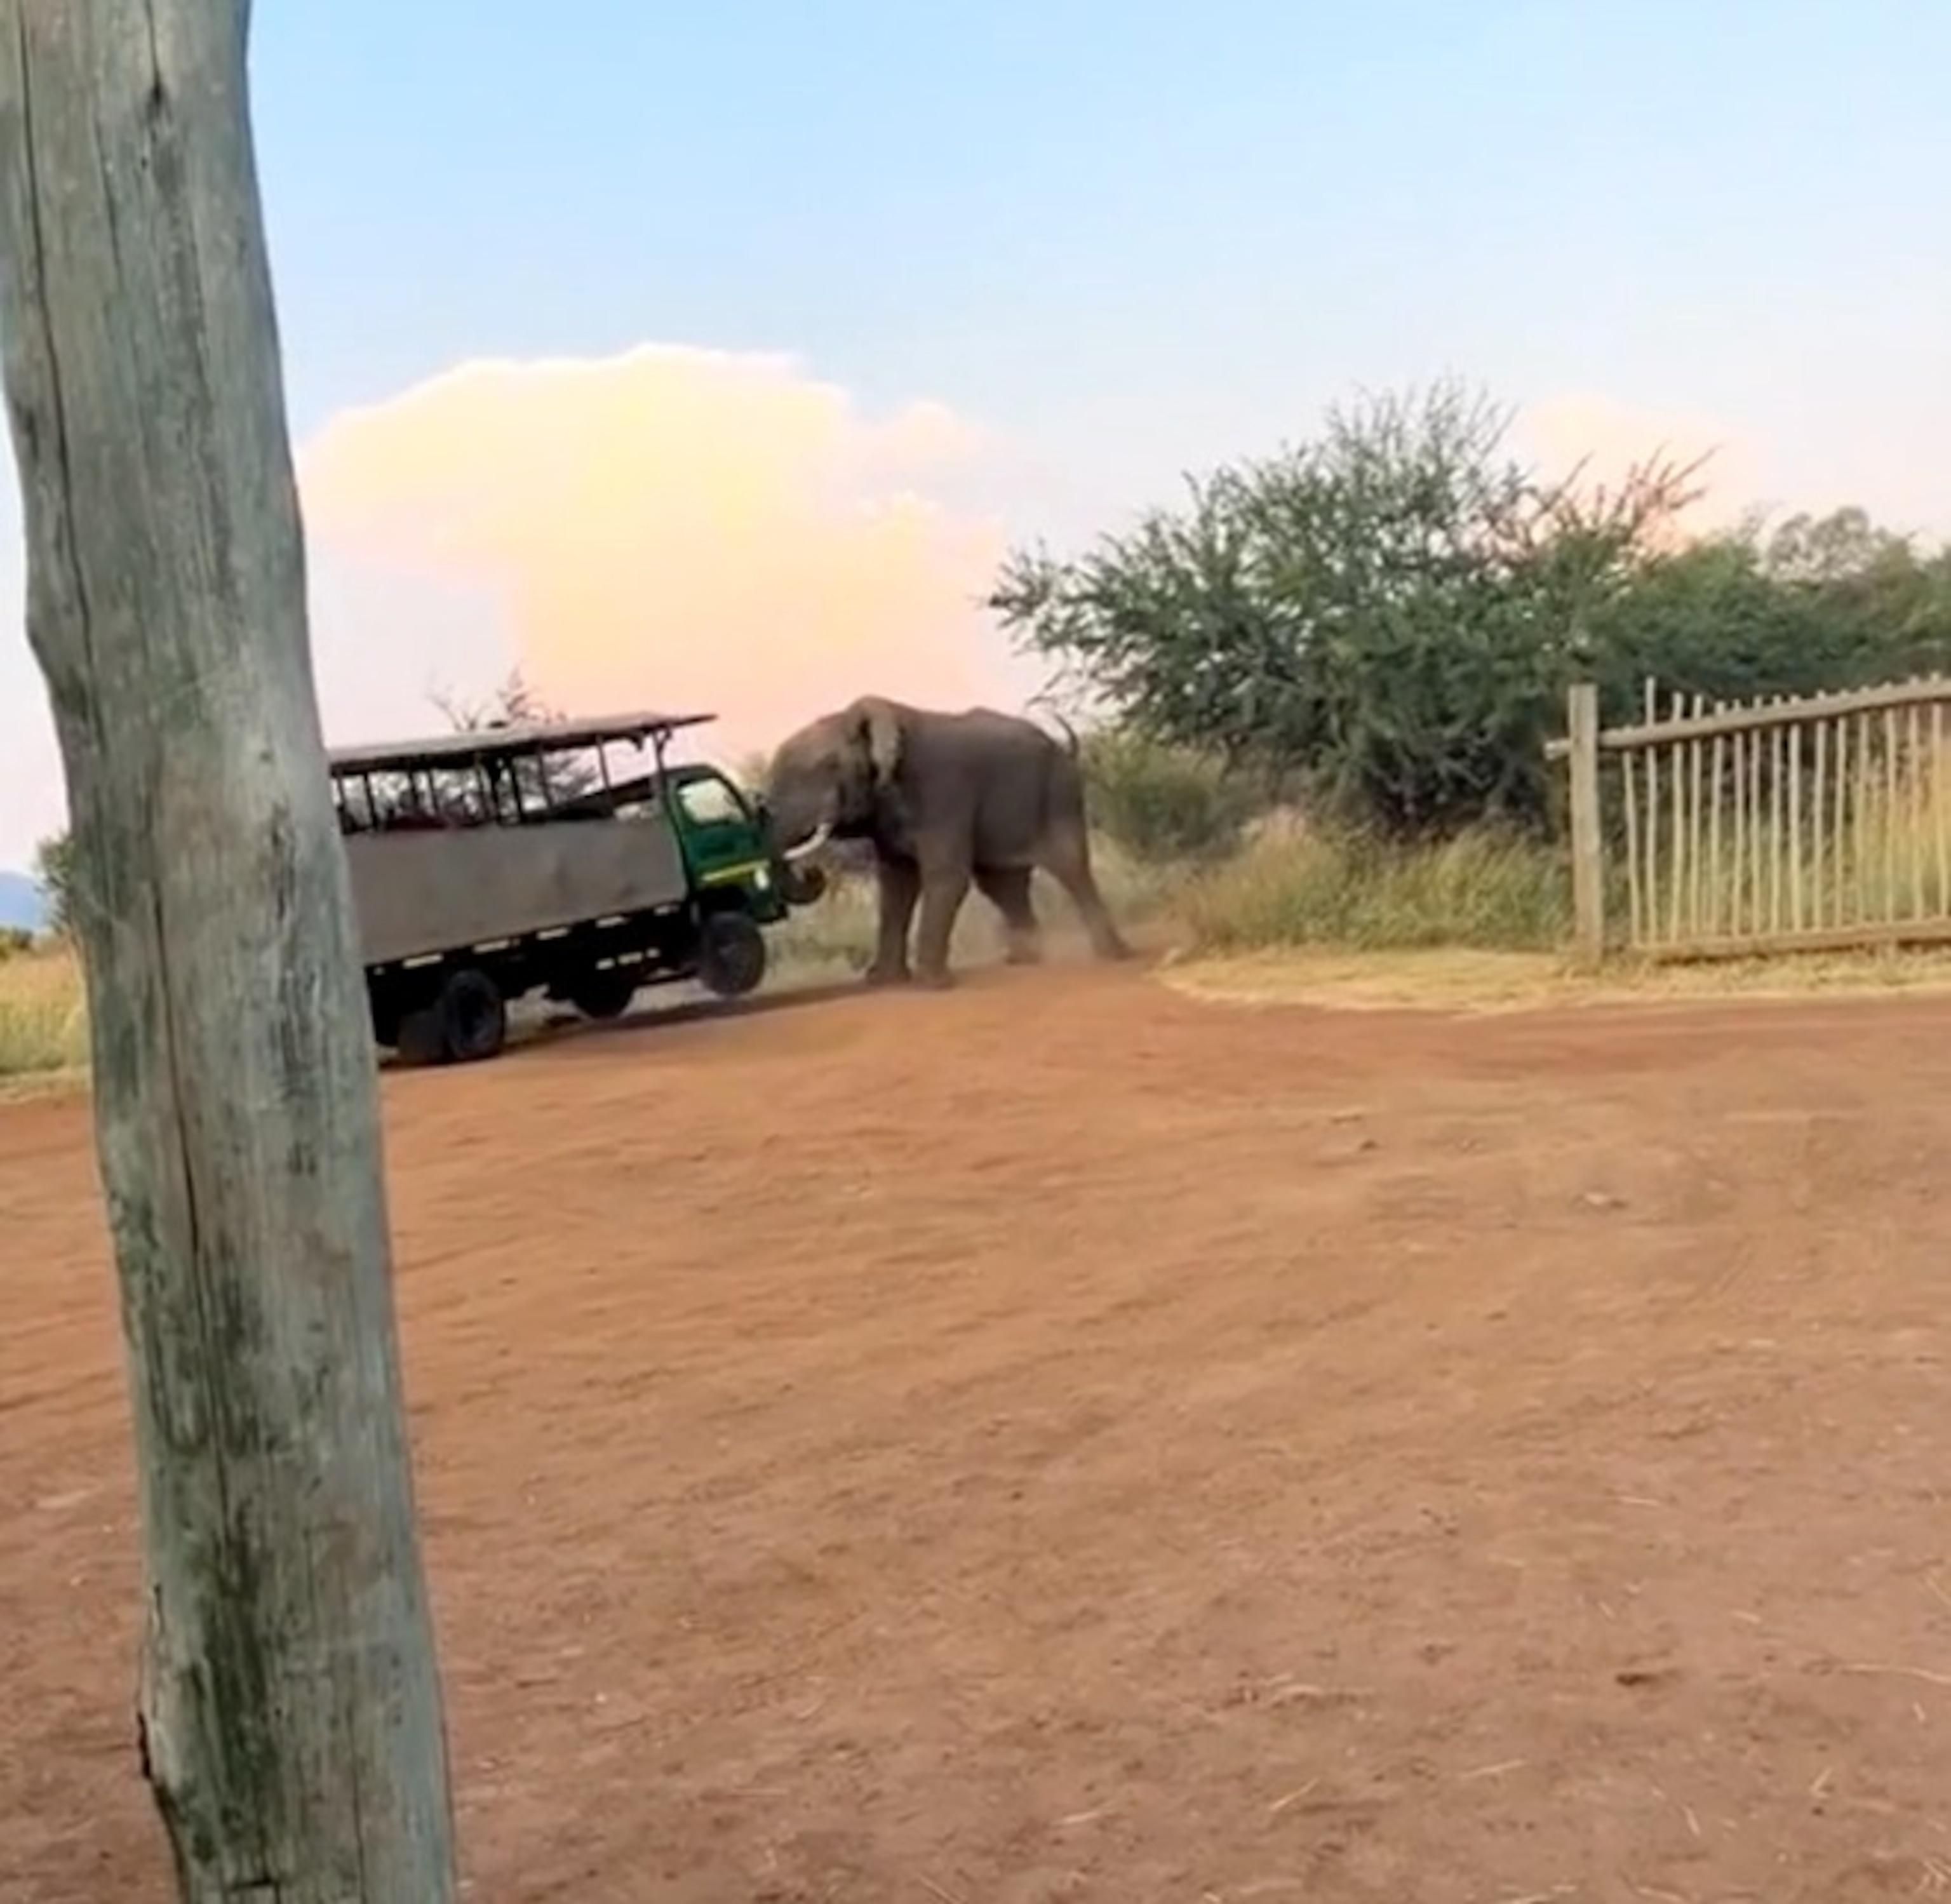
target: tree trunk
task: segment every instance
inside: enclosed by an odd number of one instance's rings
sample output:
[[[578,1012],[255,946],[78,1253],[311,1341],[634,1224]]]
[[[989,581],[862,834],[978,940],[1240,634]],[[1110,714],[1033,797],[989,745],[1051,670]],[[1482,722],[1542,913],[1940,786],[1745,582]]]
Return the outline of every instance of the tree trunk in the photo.
[[[55,710],[74,833],[76,919],[89,975],[98,1155],[120,1285],[139,1458],[148,1617],[140,1690],[142,1760],[170,1838],[185,1899],[436,1904],[454,1896],[453,1848],[439,1682],[416,1529],[399,1377],[376,1081],[345,869],[333,819],[309,654],[304,558],[248,111],[246,0],[0,0],[0,347],[27,529],[29,632]]]

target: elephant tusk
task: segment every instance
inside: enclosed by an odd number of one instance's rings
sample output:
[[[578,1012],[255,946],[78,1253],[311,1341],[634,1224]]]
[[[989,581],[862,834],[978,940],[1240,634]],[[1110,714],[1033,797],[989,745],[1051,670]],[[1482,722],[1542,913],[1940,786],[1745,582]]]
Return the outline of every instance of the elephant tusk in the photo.
[[[823,822],[807,840],[797,846],[783,851],[781,857],[788,863],[796,863],[819,851],[829,841],[833,830],[831,822]]]

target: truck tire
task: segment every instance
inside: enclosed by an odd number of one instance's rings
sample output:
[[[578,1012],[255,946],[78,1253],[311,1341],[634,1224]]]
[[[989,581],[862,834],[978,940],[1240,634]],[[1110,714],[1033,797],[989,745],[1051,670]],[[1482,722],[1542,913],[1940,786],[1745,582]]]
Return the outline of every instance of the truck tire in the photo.
[[[506,1045],[507,1025],[507,1003],[494,982],[477,968],[461,968],[448,973],[433,997],[419,1008],[404,1014],[400,1019],[395,1048],[402,1064],[417,1067],[450,1063],[475,1063],[497,1056]]]
[[[399,1014],[392,1044],[401,1064],[414,1068],[423,1068],[444,1063],[445,1055],[444,1028],[438,999]]]
[[[726,1000],[746,996],[757,988],[766,975],[769,953],[763,933],[754,922],[745,913],[730,911],[707,915],[701,925],[698,977],[700,983],[716,997]]]
[[[369,1009],[375,1042],[382,1048],[397,1049],[401,1040],[402,1016],[397,997],[369,992]]]
[[[473,968],[460,968],[450,973],[442,989],[437,1006],[442,1018],[447,1057],[453,1063],[479,1062],[499,1055],[507,1044],[507,1004],[498,987],[485,972]]]
[[[575,1010],[585,1017],[595,1020],[610,1020],[619,1017],[627,1010],[639,989],[635,976],[626,969],[613,967],[594,969],[582,975],[565,995]]]

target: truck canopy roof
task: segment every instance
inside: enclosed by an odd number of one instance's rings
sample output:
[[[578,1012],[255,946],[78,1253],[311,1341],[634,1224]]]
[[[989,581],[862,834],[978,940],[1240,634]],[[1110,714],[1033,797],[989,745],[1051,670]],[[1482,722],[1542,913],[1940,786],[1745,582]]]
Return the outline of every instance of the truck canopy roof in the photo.
[[[610,742],[666,739],[679,729],[709,723],[717,717],[710,713],[671,714],[643,711],[632,713],[530,723],[514,723],[457,731],[416,741],[352,746],[331,750],[327,757],[334,775],[376,773],[475,763],[500,757],[598,746]]]

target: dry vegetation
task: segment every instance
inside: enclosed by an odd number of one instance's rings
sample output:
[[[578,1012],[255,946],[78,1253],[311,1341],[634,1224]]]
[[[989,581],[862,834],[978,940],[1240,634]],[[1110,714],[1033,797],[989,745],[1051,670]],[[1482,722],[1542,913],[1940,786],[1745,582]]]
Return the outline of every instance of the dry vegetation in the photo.
[[[64,948],[48,947],[0,954],[0,1082],[54,1078],[81,1072],[87,1063],[87,1025],[79,971],[72,957]]]

